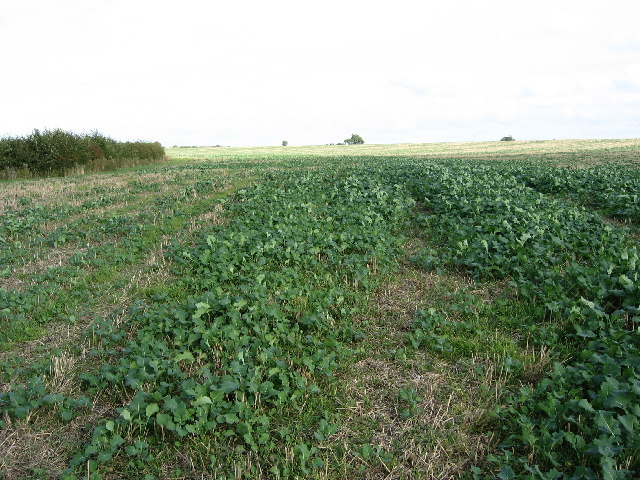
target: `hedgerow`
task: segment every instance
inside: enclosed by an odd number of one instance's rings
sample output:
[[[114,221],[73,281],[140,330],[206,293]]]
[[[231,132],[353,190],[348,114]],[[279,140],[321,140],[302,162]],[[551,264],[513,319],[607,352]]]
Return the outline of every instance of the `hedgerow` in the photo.
[[[59,129],[40,131],[36,129],[29,135],[22,137],[7,137],[0,139],[0,171],[4,171],[4,176],[11,176],[32,174],[39,175],[59,175],[96,162],[94,170],[102,170],[106,160],[134,159],[147,162],[164,158],[165,154],[164,148],[157,142],[118,142],[97,132],[89,134],[77,134]]]

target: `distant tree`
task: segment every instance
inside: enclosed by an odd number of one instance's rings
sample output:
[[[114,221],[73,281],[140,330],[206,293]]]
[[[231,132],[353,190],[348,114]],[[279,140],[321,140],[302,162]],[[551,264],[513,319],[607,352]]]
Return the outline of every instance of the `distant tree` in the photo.
[[[506,136],[501,138],[501,141],[515,141],[515,139],[511,136]]]
[[[352,144],[363,144],[365,143],[363,139],[360,135],[356,134],[352,134],[352,136],[348,139],[344,139],[344,143],[349,145]]]
[[[287,140],[283,140],[282,142],[282,146],[286,146],[288,145],[288,141]]]

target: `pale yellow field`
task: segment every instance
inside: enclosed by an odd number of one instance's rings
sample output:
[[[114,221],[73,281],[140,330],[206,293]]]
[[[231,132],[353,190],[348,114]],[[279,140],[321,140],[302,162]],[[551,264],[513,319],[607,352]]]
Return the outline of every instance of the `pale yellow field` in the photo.
[[[640,159],[640,139],[602,139],[598,140],[555,140],[500,142],[501,141],[397,144],[331,145],[303,146],[225,147],[166,148],[167,156],[172,159],[221,160],[241,157],[280,156],[284,157],[309,156],[414,156],[455,157],[461,156],[482,157],[542,156],[552,160],[555,156],[558,161],[565,157],[582,157],[587,161],[596,157],[604,158],[620,156],[629,159]]]

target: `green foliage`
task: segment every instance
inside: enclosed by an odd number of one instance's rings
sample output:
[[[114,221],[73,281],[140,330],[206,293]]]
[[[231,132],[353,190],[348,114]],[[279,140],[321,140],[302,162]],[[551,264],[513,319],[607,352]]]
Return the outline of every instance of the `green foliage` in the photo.
[[[80,135],[58,129],[41,131],[36,129],[29,135],[24,137],[6,138],[0,139],[0,169],[5,171],[25,169],[39,175],[55,175],[62,174],[75,168],[105,159],[122,159],[157,160],[165,157],[164,149],[159,143],[133,142],[119,142],[95,132],[88,135]]]
[[[501,138],[501,141],[515,141],[515,139],[511,136],[506,136]]]
[[[344,140],[344,143],[348,145],[363,144],[365,143],[363,139],[360,135],[356,134],[351,134],[353,135],[349,138]]]
[[[515,478],[540,479],[563,478],[636,478],[639,469],[640,431],[637,426],[640,421],[640,339],[638,335],[640,295],[640,265],[638,248],[623,231],[606,223],[596,214],[560,199],[551,199],[522,184],[511,169],[484,164],[443,164],[408,169],[401,174],[426,211],[416,222],[438,247],[422,252],[415,260],[426,268],[460,268],[479,279],[507,279],[519,295],[536,305],[538,319],[555,318],[572,327],[563,333],[574,354],[569,361],[559,365],[536,387],[519,389],[496,414],[504,439],[500,453],[490,457],[491,472],[485,478]],[[445,353],[454,350],[460,329],[468,328],[464,322],[452,322],[433,311],[418,314],[408,338],[414,349],[423,346]],[[478,470],[476,478],[484,478]]]
[[[92,442],[72,461],[74,466],[94,461],[97,470],[119,451],[133,450],[114,433],[129,426],[141,432],[160,431],[177,439],[202,434],[219,442],[259,453],[265,459],[282,448],[273,427],[284,410],[301,411],[313,403],[315,395],[350,352],[349,344],[357,335],[350,321],[357,292],[373,288],[377,274],[393,266],[392,256],[398,245],[397,230],[403,223],[413,203],[402,187],[383,183],[379,178],[348,174],[296,174],[281,174],[252,188],[239,191],[227,208],[234,215],[231,224],[211,231],[194,248],[175,251],[181,274],[179,284],[190,296],[180,299],[158,298],[151,304],[138,303],[132,308],[129,326],[135,326],[135,335],[125,341],[107,321],[94,331],[100,338],[100,354],[108,359],[97,372],[81,376],[90,392],[125,386],[129,402],[121,407],[120,416],[95,429]],[[291,465],[276,455],[271,462],[274,473],[292,470],[305,474],[324,465],[317,447],[298,440],[292,447],[298,463]],[[313,437],[323,442],[336,428],[323,421]]]
[[[406,419],[421,413],[422,409],[419,405],[422,401],[422,398],[418,394],[415,388],[410,387],[400,388],[398,392],[399,408],[400,418]]]
[[[95,369],[85,372],[81,379],[88,394],[108,397],[118,413],[94,427],[89,441],[73,457],[69,473],[96,478],[127,463],[136,479],[151,473],[145,469],[165,443],[178,448],[206,440],[212,471],[231,476],[229,458],[251,456],[274,478],[312,477],[327,466],[326,445],[338,429],[336,416],[324,406],[335,372],[348,361],[361,334],[353,324],[356,305],[392,267],[407,224],[428,240],[428,248],[415,253],[414,263],[427,269],[460,271],[479,280],[500,281],[511,290],[508,299],[485,307],[470,294],[459,294],[448,307],[416,311],[401,355],[421,349],[450,360],[482,353],[503,353],[502,371],[513,379],[524,370],[524,358],[513,353],[500,331],[513,328],[524,341],[562,351],[562,360],[536,385],[511,387],[503,406],[492,415],[499,446],[486,462],[469,469],[474,478],[637,478],[640,438],[639,258],[637,245],[624,230],[605,222],[591,207],[624,220],[637,220],[638,171],[605,167],[575,171],[542,166],[383,158],[359,167],[343,168],[343,159],[326,159],[324,171],[300,171],[300,159],[279,163],[279,173],[268,172],[257,184],[239,191],[225,206],[228,224],[199,226],[203,234],[191,243],[177,243],[165,248],[173,276],[171,288],[150,287],[132,303],[125,319],[98,318],[91,328]],[[202,196],[225,183],[210,177],[213,169],[255,166],[246,158],[233,163],[180,167],[183,177],[203,176],[186,184],[176,180],[170,191],[151,198],[142,212],[98,216],[93,211],[159,188],[131,178],[128,192],[113,192],[97,186],[67,205],[49,207],[23,197],[4,210],[0,226],[0,276],[10,277],[24,249],[36,251],[99,240],[73,255],[66,264],[31,276],[32,285],[24,291],[0,289],[1,338],[16,340],[35,324],[72,317],[69,306],[94,302],[101,284],[113,281],[117,269],[143,259],[151,246],[211,207]],[[48,365],[33,365],[30,370],[3,372],[9,386],[0,395],[0,417],[23,420],[37,410],[53,411],[64,423],[88,406],[87,400],[47,391]],[[374,464],[392,467],[393,456],[364,437],[351,447],[362,469]],[[419,391],[407,386],[392,393],[399,417],[406,420],[422,413]],[[95,149],[109,148],[96,140]]]
[[[210,179],[207,169],[202,174],[188,168],[189,186],[173,185],[173,191],[156,197],[157,201],[137,213],[115,210],[106,215],[94,211],[121,201],[135,203],[138,208],[142,206],[138,196],[158,188],[157,184],[132,181],[129,189],[109,190],[102,186],[81,193],[74,199],[73,206],[63,201],[62,205],[40,205],[24,196],[16,207],[6,209],[0,220],[0,277],[9,277],[34,255],[45,255],[62,245],[71,248],[79,244],[84,247],[69,257],[65,265],[50,267],[45,271],[28,275],[29,288],[16,290],[0,288],[0,350],[6,348],[11,342],[25,340],[38,336],[46,323],[68,319],[80,305],[89,310],[98,301],[100,289],[108,286],[103,283],[113,281],[120,271],[141,260],[163,235],[174,233],[190,223],[189,215],[197,215],[211,208],[211,200],[206,199],[227,185],[225,176]],[[53,229],[45,228],[50,221],[59,224]],[[203,180],[191,180],[196,175],[202,175]],[[176,182],[166,179],[165,184]]]
[[[527,165],[512,168],[514,176],[520,181],[542,193],[562,196],[591,207],[595,207],[608,216],[625,221],[629,220],[640,224],[640,172],[638,168],[612,165],[605,165],[582,169],[562,168],[537,165]]]
[[[11,420],[24,419],[28,416],[30,412],[42,408],[52,408],[58,411],[59,418],[63,421],[68,422],[74,417],[78,410],[90,408],[91,402],[87,396],[80,396],[78,399],[57,393],[47,393],[44,377],[40,375],[30,377],[22,387],[14,389],[6,393],[0,393],[0,411],[4,412]],[[4,422],[0,422],[0,428],[4,427]]]
[[[282,146],[286,146],[288,145],[288,141],[287,140],[283,140],[282,142]]]

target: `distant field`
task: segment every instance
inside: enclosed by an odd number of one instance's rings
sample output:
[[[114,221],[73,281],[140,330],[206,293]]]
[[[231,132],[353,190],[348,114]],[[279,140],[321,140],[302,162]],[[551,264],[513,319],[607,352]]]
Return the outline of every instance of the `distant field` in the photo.
[[[209,159],[230,159],[252,157],[284,157],[313,156],[324,157],[347,156],[407,156],[430,157],[486,157],[498,159],[508,159],[514,157],[529,157],[536,156],[551,162],[572,164],[576,163],[593,164],[611,161],[627,162],[637,160],[640,153],[640,139],[615,139],[611,140],[552,140],[538,141],[429,143],[421,144],[361,145],[296,146],[252,147],[247,148],[237,147],[217,147],[171,148],[165,149],[169,158],[198,160]]]
[[[12,479],[408,479],[581,478],[629,480],[640,477],[640,249],[640,139],[566,141],[239,148],[209,147],[168,149],[165,163],[99,174],[0,182],[0,478]]]

